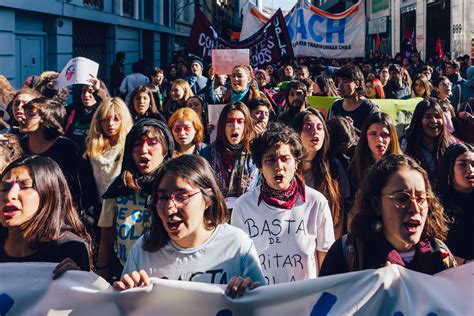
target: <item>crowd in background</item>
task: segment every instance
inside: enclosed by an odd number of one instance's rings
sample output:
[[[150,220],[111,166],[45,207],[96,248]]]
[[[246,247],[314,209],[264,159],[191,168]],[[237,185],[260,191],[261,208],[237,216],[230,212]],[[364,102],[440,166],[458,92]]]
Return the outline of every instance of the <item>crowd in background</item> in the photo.
[[[121,290],[149,283],[149,276],[227,284],[229,296],[241,296],[245,289],[267,284],[301,280],[332,274],[398,264],[430,275],[473,259],[474,146],[474,68],[468,55],[453,59],[447,53],[442,60],[422,60],[416,51],[410,57],[370,54],[364,59],[299,58],[257,69],[237,64],[231,74],[215,74],[212,64],[176,54],[167,68],[145,69],[142,61],[133,62],[131,74],[124,75],[125,53],[119,52],[112,66],[110,88],[92,75],[89,84],[54,90],[54,83],[59,73],[51,71],[29,77],[18,90],[0,75],[1,144],[0,155],[0,221],[0,262],[49,261],[59,263],[55,277],[69,269],[94,270]],[[409,124],[397,124],[395,118],[381,112],[374,99],[408,99],[419,97]],[[326,116],[308,104],[309,96],[337,97]],[[210,122],[208,114],[215,104],[225,104],[217,122]]]

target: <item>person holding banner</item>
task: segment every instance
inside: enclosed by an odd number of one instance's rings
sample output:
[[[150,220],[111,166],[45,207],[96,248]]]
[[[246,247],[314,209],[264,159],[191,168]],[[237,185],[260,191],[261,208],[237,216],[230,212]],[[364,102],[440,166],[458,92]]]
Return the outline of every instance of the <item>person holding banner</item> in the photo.
[[[164,161],[171,158],[174,150],[174,141],[170,131],[163,122],[150,118],[144,118],[135,123],[126,138],[123,159],[121,167],[121,172],[103,195],[103,203],[98,225],[101,229],[101,237],[97,263],[96,267],[99,274],[109,281],[120,275],[130,250],[140,236],[150,224],[150,213],[147,207],[147,196],[151,193],[154,177]]]
[[[108,90],[103,82],[93,76],[89,79],[90,85],[82,84],[78,84],[75,88],[80,90],[80,99],[75,104],[66,107],[67,114],[66,121],[66,137],[67,137],[76,143],[80,154],[84,153],[86,146],[86,140],[93,116],[97,108],[101,102],[109,98]]]
[[[66,269],[78,269],[89,272],[91,268],[91,240],[85,229],[74,206],[69,187],[59,165],[50,158],[38,156],[30,156],[15,160],[3,171],[0,184],[0,221],[4,227],[0,227],[0,262],[53,262],[60,263],[53,272],[53,278],[59,277]]]
[[[371,169],[361,187],[352,210],[352,217],[349,223],[349,234],[344,236],[333,244],[326,257],[321,270],[320,276],[336,274],[367,269],[377,269],[392,264],[396,264],[415,271],[432,275],[449,268],[456,266],[456,261],[446,245],[441,241],[445,239],[447,232],[447,219],[444,214],[443,208],[433,191],[426,171],[413,159],[408,156],[391,154],[378,161]]]
[[[153,192],[151,220],[150,230],[136,242],[127,260],[121,280],[114,283],[114,288],[121,290],[150,284],[149,277],[219,284],[228,284],[226,294],[233,298],[244,294],[246,289],[252,289],[265,282],[253,242],[240,230],[226,223],[227,211],[222,193],[210,167],[204,158],[194,155],[183,155],[165,163],[157,174]]]
[[[203,143],[204,137],[204,127],[201,122],[201,120],[195,111],[189,108],[182,108],[175,111],[169,120],[168,125],[173,135],[175,143],[175,149],[172,157],[177,157],[186,154],[197,154],[208,145]]]
[[[231,218],[231,224],[244,230],[254,241],[265,277],[268,284],[274,284],[316,278],[327,251],[334,241],[333,223],[328,202],[322,194],[304,184],[297,171],[303,157],[303,149],[299,137],[294,130],[280,123],[271,123],[263,134],[256,138],[252,144],[252,155],[263,176],[261,185],[242,195],[236,202]]]
[[[239,65],[234,67],[231,75],[231,89],[227,90],[222,99],[223,103],[234,102],[239,101],[247,104],[248,101],[254,97],[260,95],[260,92],[253,82],[253,77],[252,72],[249,66],[243,65]]]
[[[251,189],[256,185],[258,178],[258,171],[252,159],[250,144],[254,136],[252,123],[252,119],[247,106],[241,102],[233,102],[226,105],[223,109],[219,117],[217,125],[217,136],[215,142],[200,152],[200,153],[209,163],[214,171],[221,190],[226,198],[228,203],[228,208],[232,209],[233,201],[243,193]]]
[[[339,116],[350,118],[355,128],[361,130],[362,126],[369,115],[380,111],[377,105],[376,105],[364,96],[364,78],[360,68],[350,65],[340,68],[335,74],[337,85],[339,95],[344,99],[340,100],[336,100],[332,105],[329,111],[328,118]]]

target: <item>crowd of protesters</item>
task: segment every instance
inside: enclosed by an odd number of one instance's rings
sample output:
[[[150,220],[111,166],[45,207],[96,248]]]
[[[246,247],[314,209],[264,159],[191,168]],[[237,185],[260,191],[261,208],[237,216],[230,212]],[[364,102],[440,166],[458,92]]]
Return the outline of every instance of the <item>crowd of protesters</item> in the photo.
[[[110,91],[100,79],[91,76],[89,84],[53,90],[57,72],[47,72],[28,78],[19,90],[14,89],[5,77],[0,76],[1,141],[0,158],[0,262],[57,262],[54,278],[71,269],[94,271],[122,290],[150,283],[149,277],[227,284],[227,294],[233,298],[256,286],[302,280],[320,276],[397,264],[430,275],[474,259],[473,229],[474,177],[474,69],[468,56],[423,62],[415,51],[410,57],[370,54],[364,59],[301,58],[256,69],[239,64],[228,74],[217,74],[212,64],[175,54],[167,69],[155,68],[147,73],[142,61],[134,62],[129,76],[124,74],[125,53],[119,52],[112,67]],[[416,105],[409,124],[398,124],[395,118],[381,112],[374,99],[409,99],[417,97]],[[337,97],[326,116],[307,102],[310,96]],[[209,122],[208,112],[216,104],[225,104],[217,122]]]

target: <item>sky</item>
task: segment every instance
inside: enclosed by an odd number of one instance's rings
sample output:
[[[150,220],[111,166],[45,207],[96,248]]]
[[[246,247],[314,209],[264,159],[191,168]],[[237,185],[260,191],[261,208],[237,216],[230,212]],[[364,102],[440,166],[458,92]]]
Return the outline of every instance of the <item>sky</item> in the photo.
[[[274,9],[277,9],[279,7],[283,10],[288,11],[294,6],[297,1],[298,0],[264,0],[264,6],[267,7],[272,7],[272,5]]]

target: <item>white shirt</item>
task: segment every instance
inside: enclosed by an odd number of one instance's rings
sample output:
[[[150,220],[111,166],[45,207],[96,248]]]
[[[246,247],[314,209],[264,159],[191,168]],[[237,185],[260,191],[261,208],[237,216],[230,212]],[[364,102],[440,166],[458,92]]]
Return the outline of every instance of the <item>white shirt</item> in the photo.
[[[319,192],[305,185],[306,195],[306,202],[302,200],[301,196],[298,197],[293,209],[289,210],[279,208],[269,205],[262,200],[259,206],[257,204],[260,193],[260,185],[240,197],[236,202],[232,213],[231,224],[242,229],[253,240],[258,253],[261,266],[268,284],[272,284],[309,279],[317,277],[318,269],[316,251],[327,252],[334,241],[333,221],[326,198]]]

